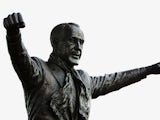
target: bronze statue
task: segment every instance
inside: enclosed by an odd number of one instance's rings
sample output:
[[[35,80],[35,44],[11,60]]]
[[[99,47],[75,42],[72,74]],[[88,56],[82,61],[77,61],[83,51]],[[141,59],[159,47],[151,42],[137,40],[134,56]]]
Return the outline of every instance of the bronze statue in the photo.
[[[28,120],[88,120],[89,113],[90,109],[90,103],[91,99],[97,98],[97,97],[119,89],[126,86],[139,81],[144,78],[148,75],[153,74],[160,74],[160,63],[149,66],[126,71],[122,72],[118,72],[110,74],[106,74],[103,76],[89,76],[85,71],[81,70],[75,70],[73,66],[77,65],[81,57],[84,41],[84,35],[78,24],[72,23],[64,23],[60,24],[52,29],[50,39],[53,50],[47,62],[41,59],[36,57],[30,57],[22,42],[21,37],[20,28],[24,28],[25,26],[24,22],[20,13],[13,13],[4,19],[4,26],[7,30],[7,34],[6,39],[7,39],[8,49],[11,59],[13,66],[21,81],[24,89],[26,107],[28,115]]]

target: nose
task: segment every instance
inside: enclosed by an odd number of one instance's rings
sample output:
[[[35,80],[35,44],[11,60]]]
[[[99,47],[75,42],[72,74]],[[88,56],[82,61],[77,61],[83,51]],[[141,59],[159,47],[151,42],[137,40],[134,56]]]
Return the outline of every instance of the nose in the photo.
[[[79,40],[76,42],[75,48],[78,50],[82,50],[83,46]]]

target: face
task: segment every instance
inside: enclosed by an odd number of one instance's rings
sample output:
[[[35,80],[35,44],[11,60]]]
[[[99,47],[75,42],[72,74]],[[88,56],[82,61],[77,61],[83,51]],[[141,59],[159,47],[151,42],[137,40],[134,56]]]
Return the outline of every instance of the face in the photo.
[[[64,60],[65,60],[68,65],[72,67],[75,65],[78,65],[80,59],[82,54],[83,45],[84,41],[84,37],[83,32],[80,30],[81,29],[75,26],[71,26],[71,29],[65,34],[64,35],[63,39],[58,42],[57,47],[57,52],[60,57]]]

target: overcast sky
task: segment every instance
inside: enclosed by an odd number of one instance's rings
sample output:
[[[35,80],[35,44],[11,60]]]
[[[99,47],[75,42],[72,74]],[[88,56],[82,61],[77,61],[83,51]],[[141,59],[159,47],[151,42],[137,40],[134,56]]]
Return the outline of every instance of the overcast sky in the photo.
[[[45,60],[47,60],[52,50],[49,38],[50,32],[55,25],[65,22],[74,22],[79,24],[84,32],[85,38],[84,51],[79,65],[76,69],[82,69],[86,71],[91,75],[103,75],[106,73],[110,73],[122,71],[145,66],[160,62],[160,1],[158,0],[78,0],[48,0],[44,1],[36,0],[5,0],[1,0],[0,9],[0,59],[0,71],[1,75],[0,92],[0,117],[4,120],[27,120],[27,114],[25,106],[23,90],[20,82],[11,64],[10,58],[8,54],[5,37],[6,33],[3,27],[3,18],[14,12],[21,12],[23,16],[26,26],[21,32],[23,41],[31,57],[32,56],[36,56]],[[89,120],[160,120],[159,110],[160,112],[160,93],[159,95],[160,87],[160,75],[152,75],[139,82],[102,97],[92,100],[90,116]]]

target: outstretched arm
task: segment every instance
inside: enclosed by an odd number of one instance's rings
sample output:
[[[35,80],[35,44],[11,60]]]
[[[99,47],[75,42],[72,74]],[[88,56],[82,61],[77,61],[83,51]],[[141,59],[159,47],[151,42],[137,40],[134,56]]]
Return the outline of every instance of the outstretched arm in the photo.
[[[121,88],[129,85],[139,81],[142,79],[146,78],[147,75],[154,74],[160,74],[160,63],[159,63],[146,67],[130,70],[122,72],[119,72],[111,74],[107,74],[104,76],[92,77],[91,75],[90,79],[91,77],[92,93],[92,98],[95,98],[101,95],[103,95],[113,91],[118,90]]]
[[[22,42],[21,37],[20,28],[24,28],[25,26],[23,19],[20,13],[14,13],[10,15],[7,16],[9,17],[4,18],[3,24],[6,29],[7,33],[6,37],[7,41],[8,49],[11,59],[13,65],[15,70],[17,73],[24,86],[31,86],[35,84],[39,81],[37,81],[33,80],[35,79],[33,78],[40,77],[40,70],[37,63],[28,55],[27,51]],[[36,79],[39,80],[41,79]]]

